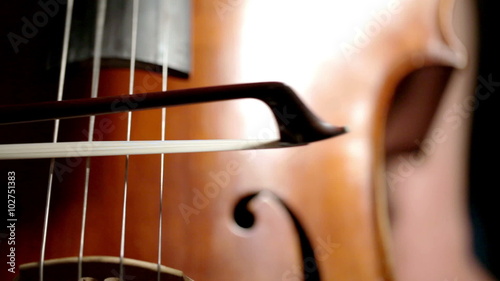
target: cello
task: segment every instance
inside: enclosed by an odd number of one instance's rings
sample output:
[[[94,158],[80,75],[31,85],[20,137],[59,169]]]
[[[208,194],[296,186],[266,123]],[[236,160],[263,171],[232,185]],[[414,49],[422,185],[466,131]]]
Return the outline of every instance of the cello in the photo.
[[[422,139],[431,120],[401,125],[391,120],[413,120],[398,115],[405,112],[405,98],[395,100],[396,95],[414,97],[412,83],[423,81],[411,75],[422,69],[431,69],[432,76],[444,81],[449,73],[433,67],[465,68],[464,48],[451,30],[451,1],[414,1],[374,3],[337,4],[318,2],[305,7],[297,2],[194,1],[193,8],[193,71],[188,79],[169,78],[168,89],[182,89],[243,82],[282,81],[292,86],[308,106],[328,123],[349,125],[351,132],[341,137],[295,148],[235,152],[171,154],[162,161],[160,155],[131,156],[128,165],[124,155],[91,158],[84,249],[85,256],[117,256],[121,250],[122,209],[126,206],[126,226],[124,252],[126,257],[153,263],[157,260],[158,244],[162,250],[162,264],[179,269],[195,280],[392,280],[393,273],[385,195],[384,158],[388,158],[388,177],[398,184],[411,182],[412,176],[401,178],[399,156],[412,150],[415,139]],[[261,138],[278,133],[268,110],[254,100],[168,108],[165,139]],[[54,182],[46,241],[46,260],[76,256],[80,245],[82,208],[84,204],[85,158],[76,157],[58,160],[61,181]],[[38,262],[42,240],[43,218],[45,207],[47,172],[51,160],[3,161],[1,166],[16,173],[16,189],[21,193],[19,227],[16,231],[17,263]],[[21,83],[13,83],[7,91],[14,103],[49,100],[55,96],[55,83],[44,77],[33,77],[37,82],[23,88]],[[131,119],[130,140],[161,139],[161,111],[134,112]],[[123,140],[127,134],[126,113],[96,118],[94,140]],[[124,94],[130,90],[130,70],[120,69],[101,69],[98,95]],[[50,143],[53,121],[35,125],[16,125],[16,134],[4,138],[22,143],[35,136]],[[61,122],[59,141],[82,141],[89,135],[87,118]],[[90,91],[89,74],[77,68],[65,86],[72,95],[87,97]],[[159,80],[151,71],[137,70],[134,87],[148,92],[161,91]],[[405,128],[414,127],[415,135],[391,136]],[[141,278],[136,276],[108,271],[108,275],[125,279]],[[158,224],[158,198],[162,198],[164,218]],[[165,194],[160,197],[161,174],[164,170]],[[394,214],[395,235],[403,215]],[[164,238],[159,243],[157,231],[161,224]],[[431,100],[431,106],[424,105],[418,108],[436,108],[438,103]],[[457,75],[472,75],[470,67]],[[366,6],[365,12],[349,13],[358,10],[359,6]],[[14,125],[4,125],[5,131],[14,130]],[[395,241],[395,249],[405,249]],[[19,97],[19,89],[28,94]],[[43,41],[40,34],[32,39]],[[459,142],[450,148],[460,149]],[[444,87],[433,87],[438,93]],[[37,94],[47,91],[49,97]],[[466,45],[470,53],[474,46]],[[124,193],[125,181],[129,189]],[[422,116],[432,117],[432,112]]]

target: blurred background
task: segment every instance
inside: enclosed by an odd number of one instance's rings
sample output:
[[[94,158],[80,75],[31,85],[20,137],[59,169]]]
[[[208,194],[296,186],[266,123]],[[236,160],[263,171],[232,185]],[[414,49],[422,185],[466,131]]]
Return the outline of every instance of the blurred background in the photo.
[[[470,209],[472,220],[474,224],[475,244],[476,253],[480,259],[493,274],[500,279],[500,228],[497,227],[500,210],[499,198],[496,192],[500,186],[498,176],[498,157],[500,157],[499,148],[500,139],[497,130],[500,118],[499,111],[499,90],[496,89],[488,100],[480,104],[474,114],[470,166]],[[487,77],[491,75],[494,81],[500,81],[500,41],[497,27],[500,26],[499,7],[498,1],[486,0],[478,0],[480,31],[480,59],[478,76]]]

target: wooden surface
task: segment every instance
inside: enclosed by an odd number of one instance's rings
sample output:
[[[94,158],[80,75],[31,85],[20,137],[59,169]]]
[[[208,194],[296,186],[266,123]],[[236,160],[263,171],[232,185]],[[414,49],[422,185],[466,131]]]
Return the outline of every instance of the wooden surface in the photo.
[[[349,126],[350,134],[303,147],[275,150],[167,155],[165,166],[163,264],[180,270],[195,280],[302,280],[304,273],[312,279],[318,269],[321,280],[393,280],[394,271],[402,280],[413,271],[394,270],[386,197],[385,166],[385,126],[392,99],[400,82],[413,71],[429,66],[466,67],[466,51],[451,30],[451,1],[347,1],[335,3],[328,1],[229,1],[193,1],[193,70],[189,79],[169,78],[169,90],[245,82],[280,81],[292,86],[311,110],[330,123]],[[167,111],[167,139],[252,138],[278,134],[270,113],[263,104],[252,101],[232,101],[172,108]],[[92,158],[85,255],[118,255],[125,161],[124,156]],[[160,156],[130,156],[127,228],[125,257],[156,263]],[[84,161],[80,159],[62,159],[59,163],[68,167],[55,184],[48,239],[47,258],[74,256],[78,251],[83,185]],[[48,160],[2,162],[2,169],[15,169],[20,194],[17,257],[16,264],[37,261],[39,256],[46,175]],[[133,113],[132,140],[160,139],[160,111]],[[121,141],[125,135],[124,113],[96,119],[96,138]],[[127,94],[128,70],[102,70],[100,82],[100,95]],[[248,205],[255,215],[255,225],[243,229],[234,221],[234,209],[239,199],[258,193]],[[86,120],[62,123],[60,140],[84,140]],[[137,92],[159,91],[161,84],[156,74],[141,70],[136,73]],[[303,228],[314,252],[317,269],[310,256],[302,256],[296,225],[288,212],[292,211]],[[76,70],[68,88],[72,98],[88,94],[88,88],[81,87],[89,78]],[[12,94],[8,97],[15,104],[24,100]],[[50,124],[37,125],[43,140],[42,126],[50,129]],[[33,85],[42,86],[46,82],[39,78]],[[15,82],[8,90],[13,91],[22,82]],[[23,92],[32,92],[34,86],[25,86]],[[13,277],[4,271],[1,276]],[[6,135],[4,142],[14,138]],[[26,137],[37,133],[31,130]]]

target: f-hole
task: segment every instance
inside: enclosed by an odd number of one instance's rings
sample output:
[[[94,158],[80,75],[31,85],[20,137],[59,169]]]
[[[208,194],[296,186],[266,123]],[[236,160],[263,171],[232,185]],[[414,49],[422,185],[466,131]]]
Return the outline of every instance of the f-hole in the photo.
[[[292,221],[300,241],[301,257],[304,279],[307,281],[317,281],[321,280],[317,262],[315,258],[313,248],[309,238],[304,228],[299,220],[292,210],[288,207],[286,203],[275,194],[269,191],[264,191],[267,193],[271,193],[278,203],[286,210]],[[235,206],[234,211],[234,219],[237,225],[243,228],[250,229],[255,223],[255,217],[248,207],[251,201],[262,193],[258,192],[257,193],[253,193],[241,198]]]

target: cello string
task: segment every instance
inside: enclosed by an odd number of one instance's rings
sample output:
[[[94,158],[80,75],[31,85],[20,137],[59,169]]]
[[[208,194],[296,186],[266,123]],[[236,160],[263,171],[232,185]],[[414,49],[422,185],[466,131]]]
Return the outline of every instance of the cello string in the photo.
[[[158,228],[158,249],[157,272],[157,281],[161,280],[162,247],[163,233],[162,223],[163,221],[163,205],[164,183],[164,167],[165,155],[163,152],[160,156],[160,181],[159,204],[159,213],[158,217],[159,221]],[[166,31],[162,33],[163,35],[163,43],[164,47],[163,49],[162,72],[162,91],[167,91],[168,85],[168,58],[170,35],[170,20],[168,16],[168,0],[164,0],[162,6],[163,4],[161,11],[164,12],[166,17],[164,25],[162,26]],[[161,140],[165,142],[166,124],[166,107],[162,108],[161,125]]]
[[[69,41],[73,8],[73,0],[67,0],[67,8],[65,18],[63,41],[60,71],[58,88],[57,97],[57,101],[61,101],[63,97],[63,92],[66,73],[67,58],[68,54]],[[39,280],[43,281],[45,257],[47,238],[49,215],[53,182],[53,177],[55,165],[55,159],[52,157],[49,168],[49,176],[47,190],[46,204],[44,216],[42,240],[39,271]],[[54,123],[53,142],[56,143],[58,138],[59,126],[59,121],[57,118]]]
[[[106,0],[98,1],[96,21],[94,47],[94,52],[91,83],[91,98],[96,98],[98,95],[98,90],[100,71],[103,35],[107,2]],[[83,274],[82,270],[86,223],[89,184],[90,172],[90,157],[87,157],[85,171],[84,192],[82,210],[82,215],[80,239],[80,245],[78,257],[78,280],[81,280]],[[88,142],[92,142],[93,138],[95,123],[95,116],[89,116]]]
[[[119,276],[119,280],[124,280],[124,261],[125,241],[126,219],[127,199],[128,187],[128,183],[129,165],[130,157],[127,153],[125,160],[124,187],[123,203],[122,216],[122,225],[120,243],[120,254],[119,261],[120,265]],[[137,36],[138,16],[139,4],[138,0],[133,0],[132,17],[131,45],[130,77],[129,78],[129,95],[133,95],[135,72],[134,74],[136,57]],[[127,130],[126,141],[129,142],[131,138],[131,131],[132,113],[130,110],[127,115]]]

